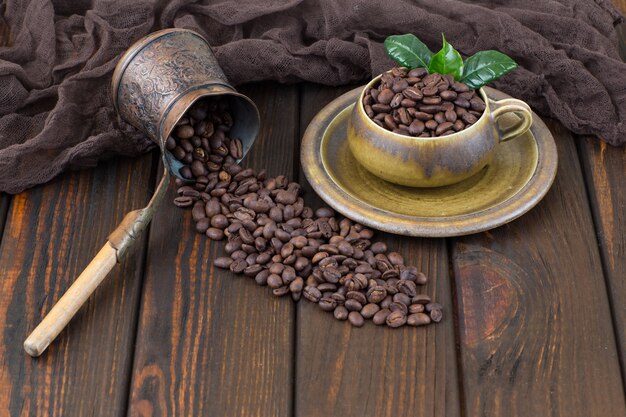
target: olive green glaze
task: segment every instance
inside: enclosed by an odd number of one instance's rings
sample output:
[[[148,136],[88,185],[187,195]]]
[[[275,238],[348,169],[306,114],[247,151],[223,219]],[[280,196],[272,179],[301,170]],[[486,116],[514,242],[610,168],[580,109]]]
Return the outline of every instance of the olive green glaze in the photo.
[[[410,187],[390,183],[371,173],[356,160],[349,148],[347,138],[348,124],[354,104],[361,90],[355,89],[338,98],[325,107],[311,122],[304,135],[301,148],[301,161],[304,173],[314,189],[326,203],[347,217],[373,228],[402,235],[437,237],[455,236],[484,231],[504,224],[520,216],[532,208],[543,198],[555,178],[558,160],[554,139],[541,119],[533,114],[532,128],[515,140],[502,143],[495,148],[491,163],[470,178],[452,185],[437,187]],[[508,131],[519,123],[519,118],[511,113],[503,115],[499,123]],[[508,98],[505,94],[487,87],[483,90],[490,98],[498,100]]]
[[[487,105],[483,114],[475,124],[459,132],[446,136],[431,138],[417,138],[394,133],[375,124],[365,113],[362,101],[365,91],[378,83],[380,75],[363,88],[353,109],[348,126],[348,142],[354,156],[364,167],[377,176],[393,183],[412,187],[436,187],[457,183],[476,174],[491,161],[498,143],[520,136],[528,130],[532,122],[531,109],[522,101],[510,98],[497,101],[489,99],[482,88],[478,91]],[[519,115],[518,121],[504,131],[495,123],[504,115],[513,112]]]

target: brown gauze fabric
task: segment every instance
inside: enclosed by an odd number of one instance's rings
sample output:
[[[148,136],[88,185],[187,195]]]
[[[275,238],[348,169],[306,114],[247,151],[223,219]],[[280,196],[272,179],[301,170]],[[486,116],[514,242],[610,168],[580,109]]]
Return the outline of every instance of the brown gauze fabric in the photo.
[[[381,42],[390,34],[414,33],[435,51],[441,47],[441,32],[466,57],[485,49],[498,49],[515,59],[521,67],[493,84],[496,88],[528,102],[538,113],[558,119],[574,133],[594,135],[614,145],[626,143],[626,65],[620,60],[614,26],[624,18],[606,0],[492,1],[324,0],[314,1],[288,0],[226,0],[209,2],[118,0],[0,0],[0,11],[6,22],[0,36],[9,45],[0,47],[0,190],[13,193],[49,180],[68,167],[94,166],[98,160],[116,155],[137,155],[155,146],[142,134],[117,119],[110,100],[110,79],[118,58],[131,44],[152,31],[169,27],[189,28],[203,34],[213,46],[220,63],[233,85],[260,80],[286,82],[309,81],[330,85],[360,83],[394,65],[385,53]]]

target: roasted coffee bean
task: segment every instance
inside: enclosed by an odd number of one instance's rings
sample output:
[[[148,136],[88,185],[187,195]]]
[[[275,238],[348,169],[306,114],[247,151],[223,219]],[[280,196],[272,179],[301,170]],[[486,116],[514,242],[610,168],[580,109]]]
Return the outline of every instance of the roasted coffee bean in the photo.
[[[416,296],[417,292],[417,288],[415,282],[407,280],[402,279],[398,282],[397,286],[398,290],[403,294],[410,298]]]
[[[303,278],[298,276],[289,284],[289,288],[291,292],[300,292],[302,291],[304,286],[304,282]]]
[[[377,242],[373,244],[372,244],[370,248],[370,249],[374,254],[378,254],[383,253],[387,251],[387,245],[383,242]]]
[[[402,280],[412,281],[416,281],[417,274],[418,272],[416,267],[412,266],[404,266],[400,268],[399,277]]]
[[[364,307],[361,303],[354,299],[346,299],[344,304],[346,308],[350,311],[360,311]]]
[[[420,78],[426,75],[427,74],[427,70],[424,68],[417,68],[410,70],[407,75],[410,77],[413,77]]]
[[[437,112],[439,113],[435,114],[434,119],[437,123],[442,123],[446,121],[444,112]]]
[[[408,312],[409,310],[409,314],[420,313],[424,312],[425,309],[423,304],[411,304],[409,307]]]
[[[429,312],[430,319],[434,322],[437,323],[441,321],[443,317],[443,314],[441,309],[434,309]]]
[[[437,126],[435,133],[439,136],[451,129],[452,129],[453,123],[449,122],[443,122]]]
[[[267,285],[267,279],[269,275],[269,271],[266,269],[258,273],[255,277],[255,282],[259,285]]]
[[[433,310],[441,310],[442,308],[442,306],[438,303],[434,302],[430,302],[425,305],[425,309],[427,312],[431,312]]]
[[[455,91],[447,90],[446,91],[442,91],[440,94],[440,97],[444,100],[448,101],[452,101],[456,99],[457,98],[457,94]]]
[[[470,104],[469,100],[466,99],[458,96],[456,100],[454,100],[454,104],[459,107],[467,109],[470,108]]]
[[[411,135],[416,136],[420,134],[424,131],[425,127],[424,122],[420,121],[422,120],[415,119],[409,126],[409,132]]]
[[[328,282],[333,283],[337,283],[341,277],[341,274],[339,270],[335,267],[330,267],[324,268],[323,275],[324,279]]]
[[[224,269],[228,269],[232,263],[234,261],[229,257],[218,257],[213,262],[216,267]]]
[[[188,125],[178,125],[175,131],[176,136],[181,139],[186,139],[191,138],[194,134],[194,128],[190,125],[186,124]]]
[[[386,104],[376,103],[378,104],[373,104],[371,107],[374,112],[382,115],[381,117],[385,118],[383,117],[392,109],[390,105]]]
[[[198,220],[196,224],[196,231],[199,233],[205,233],[208,229],[210,226],[210,221],[208,218],[204,217],[204,218]]]
[[[392,311],[402,311],[405,316],[408,312],[408,306],[405,304],[401,302],[400,302],[395,301],[391,302],[388,308]]]
[[[395,93],[391,90],[392,89],[386,88],[381,91],[380,92],[377,97],[377,102],[383,104],[390,104],[390,103],[395,95]]]
[[[196,222],[197,222],[202,219],[207,217],[205,213],[204,207],[204,203],[201,201],[199,201],[194,204],[192,211],[192,219]]]
[[[281,286],[281,287],[273,289],[272,292],[274,296],[280,297],[286,295],[290,293],[289,287],[287,286]]]
[[[223,230],[211,227],[207,229],[206,234],[211,240],[217,240],[215,241],[221,240],[224,238],[224,234]]]
[[[467,124],[472,124],[476,122],[478,120],[477,117],[472,114],[468,112],[461,114],[461,119]]]
[[[349,313],[345,306],[339,305],[334,309],[334,317],[338,320],[344,321],[348,319]]]
[[[373,318],[375,314],[379,312],[380,308],[377,304],[373,303],[369,303],[365,305],[364,305],[360,312],[363,317],[367,319]]]
[[[415,111],[411,112],[409,108],[409,110],[407,110],[413,117],[421,121],[425,122],[429,120],[433,119],[434,116],[432,114],[419,111],[412,109]]]
[[[423,93],[419,89],[412,87],[405,89],[402,93],[406,98],[417,101],[422,99],[423,97]]]
[[[422,91],[423,96],[427,97],[428,96],[433,96],[438,93],[438,91],[437,87],[433,86],[430,86],[422,88],[421,93]],[[436,104],[434,103],[429,103],[431,104]],[[424,103],[427,104],[429,104],[428,103]]]
[[[388,128],[389,130],[393,130],[398,128],[398,126],[391,114],[387,114],[384,118],[384,123]]]
[[[318,304],[320,308],[324,311],[332,311],[336,308],[337,304],[335,300],[330,297],[323,297],[319,300]]]
[[[417,304],[421,304],[426,305],[430,303],[431,303],[431,299],[428,295],[422,294],[418,294],[412,298],[412,303]]]
[[[445,120],[449,122],[453,123],[457,121],[457,116],[456,112],[453,109],[449,109],[445,111]],[[454,124],[453,127],[454,129]]]
[[[348,316],[348,320],[353,326],[357,327],[361,327],[364,325],[365,321],[363,317],[359,312],[355,311],[351,311]]]
[[[408,315],[406,323],[410,326],[419,326],[428,324],[431,322],[431,318],[427,315],[423,313],[419,312]]]
[[[386,318],[390,315],[391,311],[389,309],[383,308],[376,312],[375,314],[372,318],[373,323],[377,325],[382,325],[386,323]]]
[[[422,103],[428,105],[435,105],[440,104],[442,100],[441,97],[437,96],[434,96],[430,97],[425,97],[422,99]]]
[[[283,281],[280,275],[279,275],[275,273],[270,273],[270,274],[267,278],[267,285],[271,288],[275,289],[280,287],[283,285]]]
[[[403,304],[408,307],[411,303],[411,297],[401,292],[399,292],[393,295],[393,301],[399,303]]]
[[[388,326],[392,328],[397,328],[403,326],[407,321],[407,317],[405,313],[401,311],[395,310],[397,311],[391,311],[391,313],[387,316],[385,321],[387,325]]]
[[[459,131],[463,130],[465,127],[465,125],[462,120],[458,119],[454,122],[453,126],[453,130],[458,132]]]
[[[303,296],[308,300],[312,302],[316,303],[320,300],[322,295],[320,291],[315,287],[311,286],[306,286],[303,291]]]
[[[366,295],[359,291],[348,291],[346,294],[346,298],[349,299],[353,299],[357,301],[361,304],[366,304],[367,302]]]
[[[262,266],[258,264],[254,264],[245,268],[243,272],[245,276],[252,277],[256,276],[259,272],[263,270]]]
[[[435,130],[438,126],[438,122],[437,122],[434,120],[430,120],[425,123],[425,127],[430,130]]]
[[[401,102],[404,98],[404,97],[401,93],[397,93],[393,98],[389,105],[392,109],[398,108],[400,106]]]
[[[335,215],[334,211],[331,208],[327,207],[319,207],[315,212],[315,216],[319,218],[329,218]]]
[[[174,204],[178,207],[189,207],[193,205],[194,201],[195,200],[191,197],[187,196],[183,196],[179,197],[174,198]]]
[[[237,274],[242,273],[248,265],[246,261],[242,259],[236,259],[231,263],[229,267],[231,271]]]
[[[469,91],[469,87],[465,84],[460,82],[454,82],[451,86],[452,90],[453,90],[458,93],[461,93]]]
[[[398,116],[400,120],[401,123],[407,125],[408,127],[412,121],[411,117],[409,115],[406,110],[407,109],[401,108],[399,108],[398,111]]]
[[[211,226],[222,230],[226,228],[229,224],[228,220],[225,216],[221,214],[217,214],[211,218]]]
[[[483,100],[476,96],[470,99],[470,108],[475,111],[482,112],[485,110],[486,106]]]
[[[387,295],[387,291],[385,287],[383,286],[378,285],[369,289],[367,292],[367,300],[371,303],[378,303],[385,299]]]

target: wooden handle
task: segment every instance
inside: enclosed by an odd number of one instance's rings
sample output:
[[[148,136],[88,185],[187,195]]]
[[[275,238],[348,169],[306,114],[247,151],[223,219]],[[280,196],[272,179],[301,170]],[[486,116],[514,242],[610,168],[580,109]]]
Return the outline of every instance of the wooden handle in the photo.
[[[117,261],[117,252],[108,241],[76,280],[41,322],[28,337],[24,343],[24,348],[28,354],[34,357],[40,356],[50,344],[64,328],[115,265]]]

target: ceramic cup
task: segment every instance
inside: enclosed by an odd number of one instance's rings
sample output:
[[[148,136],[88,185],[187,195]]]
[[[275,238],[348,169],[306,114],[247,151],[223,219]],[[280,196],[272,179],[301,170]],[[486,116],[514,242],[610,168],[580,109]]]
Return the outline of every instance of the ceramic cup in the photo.
[[[353,108],[348,127],[348,143],[355,158],[371,173],[390,182],[411,187],[434,187],[454,184],[470,177],[482,170],[491,160],[498,144],[515,138],[526,132],[532,124],[532,112],[525,102],[515,99],[491,100],[482,88],[477,91],[486,103],[485,111],[476,123],[463,130],[447,136],[427,138],[412,137],[394,133],[375,124],[366,114],[363,105],[364,94],[373,86],[379,85],[380,74],[364,88]],[[503,129],[497,121],[503,116],[514,112],[518,117],[514,123]]]

